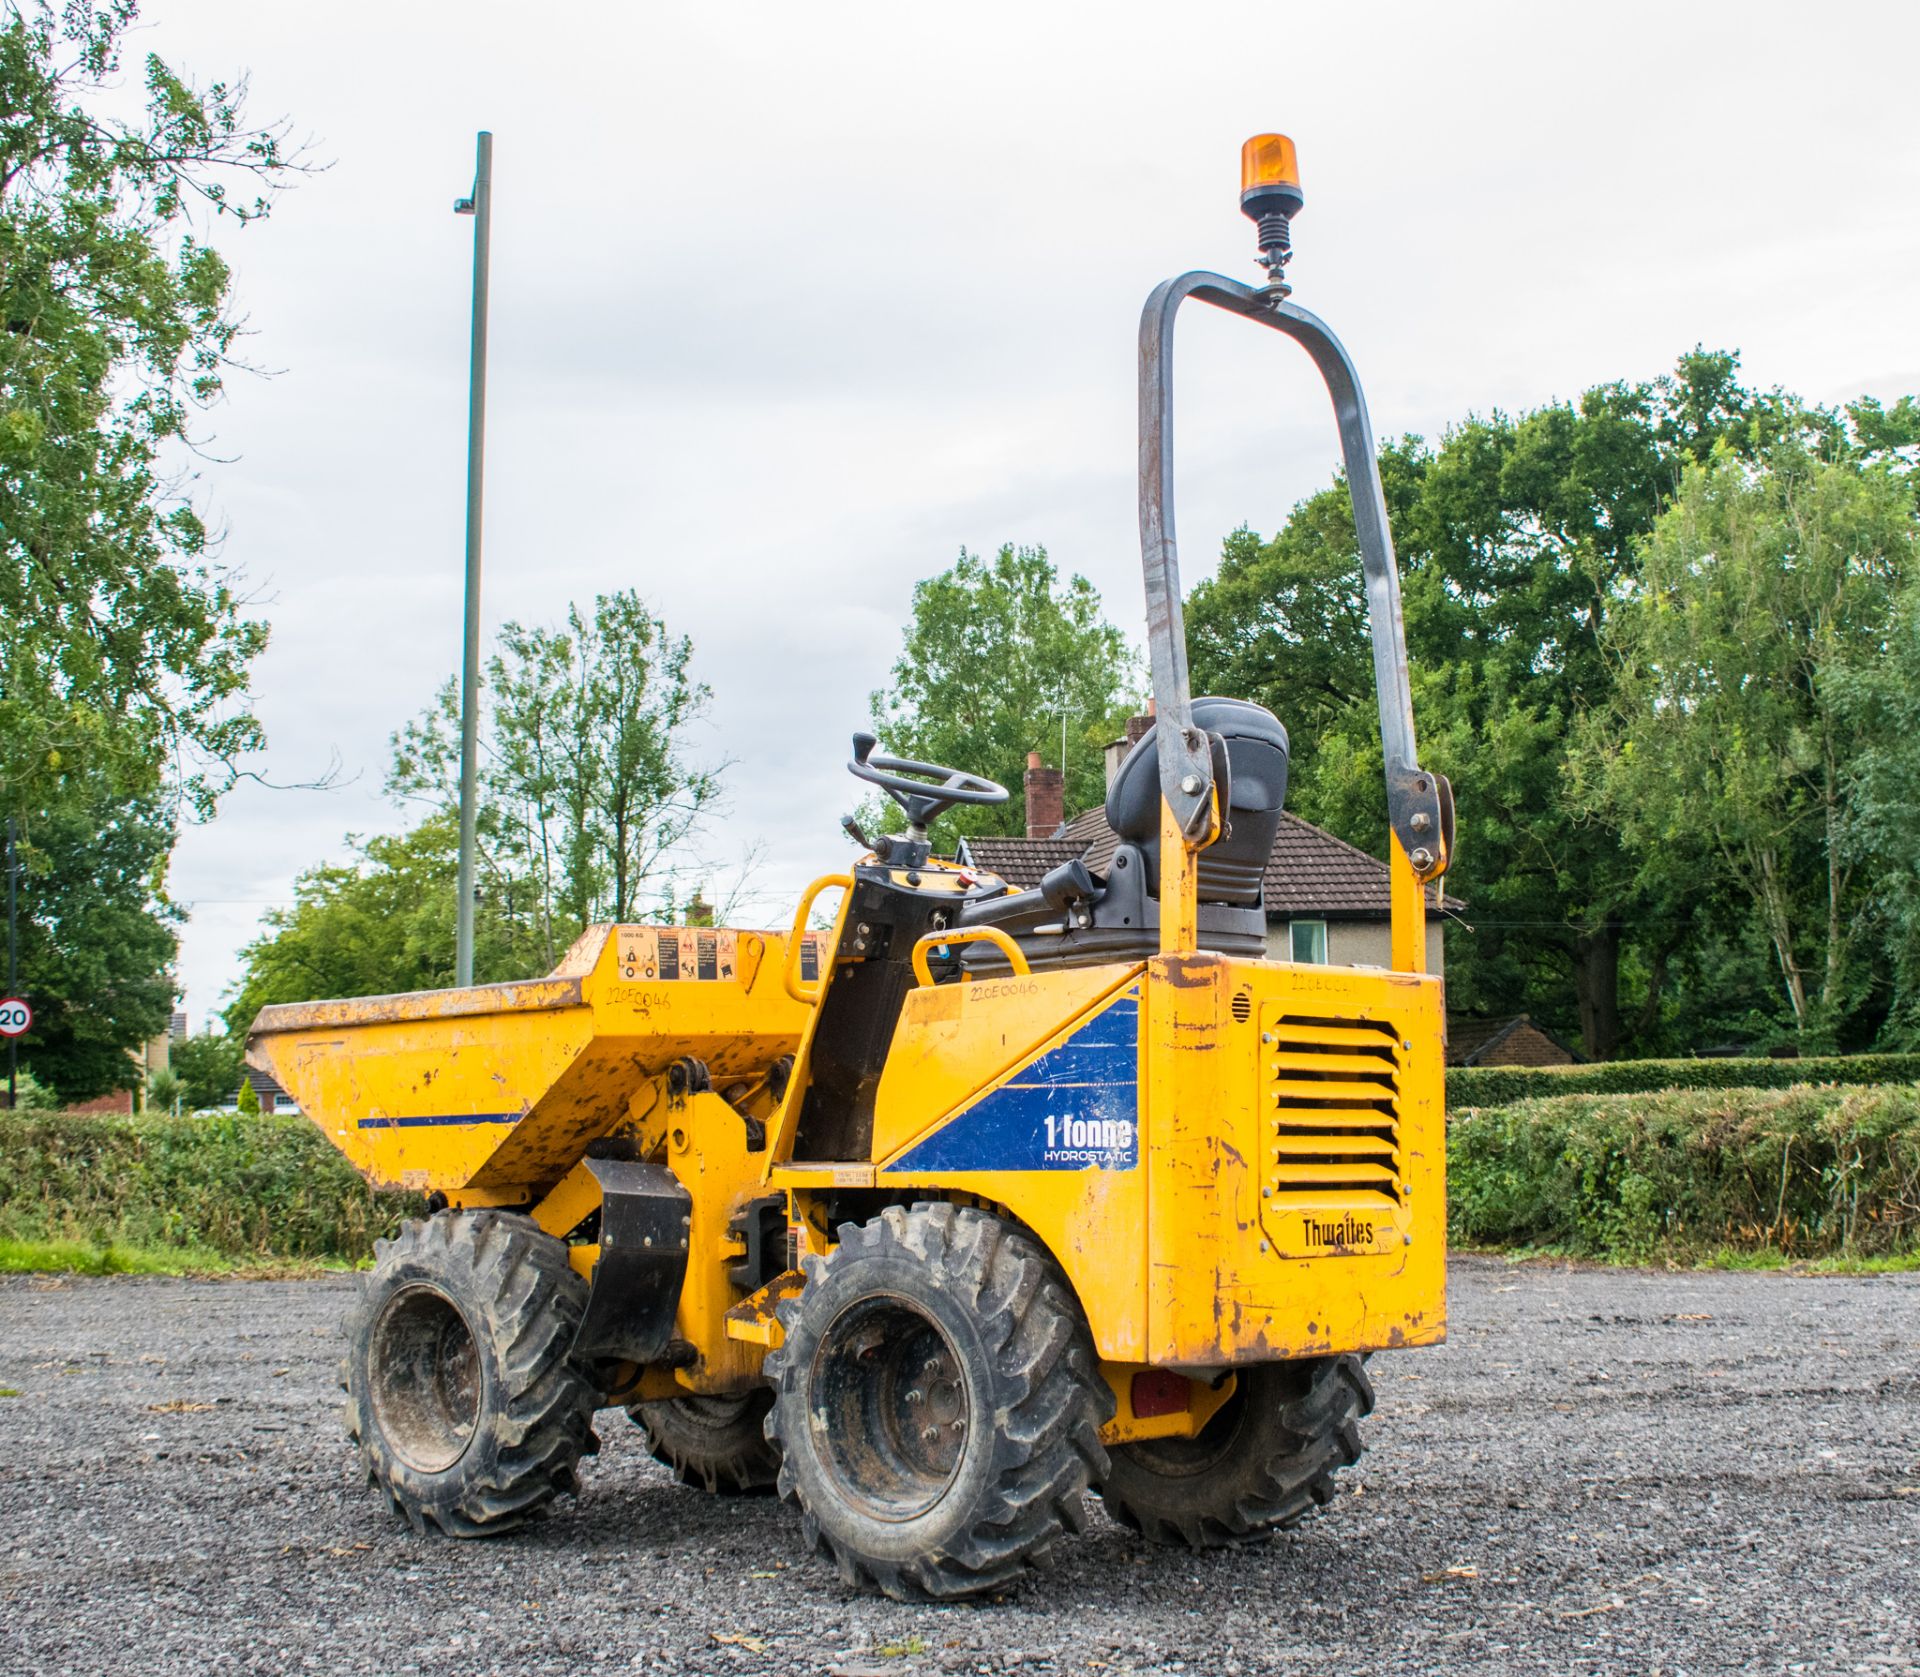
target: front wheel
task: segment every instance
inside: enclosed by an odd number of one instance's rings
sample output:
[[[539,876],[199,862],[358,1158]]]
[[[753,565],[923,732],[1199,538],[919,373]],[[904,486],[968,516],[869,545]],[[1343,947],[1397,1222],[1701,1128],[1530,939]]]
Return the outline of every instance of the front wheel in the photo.
[[[1107,1468],[1098,1430],[1112,1412],[1111,1394],[1099,1373],[1088,1328],[1067,1284],[1040,1247],[985,1211],[937,1203],[889,1209],[867,1224],[842,1226],[834,1253],[807,1261],[808,1280],[797,1300],[779,1309],[785,1343],[765,1361],[776,1392],[766,1432],[781,1449],[780,1489],[800,1504],[808,1537],[851,1584],[874,1587],[900,1600],[952,1599],[997,1589],[1048,1563],[1060,1534],[1084,1529],[1084,1492]]]
[[[359,1445],[369,1478],[417,1531],[433,1527],[454,1536],[491,1535],[518,1527],[559,1494],[576,1490],[574,1467],[582,1454],[598,1448],[590,1425],[598,1394],[569,1356],[585,1306],[587,1285],[570,1267],[565,1246],[524,1216],[482,1210],[443,1213],[405,1226],[396,1240],[376,1242],[376,1262],[349,1322],[349,1349],[344,1368],[348,1432]]]
[[[1109,1471],[1099,1488],[1109,1514],[1152,1541],[1200,1550],[1240,1545],[1292,1526],[1334,1497],[1334,1474],[1357,1461],[1362,1449],[1357,1422],[1372,1411],[1375,1395],[1360,1357],[1344,1355],[1253,1366],[1238,1371],[1235,1390],[1196,1437],[1159,1439],[1113,1447]]]

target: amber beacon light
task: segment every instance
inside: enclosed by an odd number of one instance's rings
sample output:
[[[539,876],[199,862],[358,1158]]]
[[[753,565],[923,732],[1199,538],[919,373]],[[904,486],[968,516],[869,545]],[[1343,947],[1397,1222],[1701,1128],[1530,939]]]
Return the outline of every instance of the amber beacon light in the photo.
[[[1282,271],[1291,256],[1290,221],[1304,205],[1294,142],[1281,134],[1261,134],[1248,139],[1242,147],[1241,190],[1241,211],[1256,223],[1260,252],[1259,262],[1268,270],[1269,286],[1283,296],[1290,292]]]

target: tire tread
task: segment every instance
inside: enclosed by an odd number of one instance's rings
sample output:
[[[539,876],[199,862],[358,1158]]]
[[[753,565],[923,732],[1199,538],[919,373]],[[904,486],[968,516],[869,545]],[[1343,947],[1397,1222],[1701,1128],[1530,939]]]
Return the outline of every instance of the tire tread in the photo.
[[[804,1264],[810,1285],[841,1261],[901,1252],[926,1265],[929,1282],[962,1300],[982,1331],[995,1385],[1006,1399],[1004,1421],[995,1428],[993,1484],[970,1522],[935,1553],[900,1562],[864,1556],[829,1531],[801,1498],[785,1431],[790,1413],[805,1410],[799,1382],[807,1360],[799,1351],[816,1331],[808,1318],[807,1289],[778,1309],[786,1341],[765,1362],[778,1394],[767,1420],[767,1437],[782,1448],[780,1492],[801,1505],[807,1541],[849,1585],[903,1600],[946,1601],[1000,1589],[1052,1564],[1057,1539],[1085,1527],[1085,1492],[1106,1473],[1107,1457],[1098,1429],[1112,1413],[1112,1397],[1097,1367],[1089,1331],[1063,1275],[1038,1245],[988,1212],[939,1201],[886,1209],[868,1224],[843,1226],[832,1258],[809,1257]]]

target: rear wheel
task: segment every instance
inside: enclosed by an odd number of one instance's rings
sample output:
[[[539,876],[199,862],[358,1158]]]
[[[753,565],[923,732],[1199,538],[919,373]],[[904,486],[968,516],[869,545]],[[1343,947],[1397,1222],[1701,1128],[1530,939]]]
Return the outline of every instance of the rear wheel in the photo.
[[[580,1455],[598,1448],[590,1424],[598,1393],[568,1358],[588,1289],[568,1263],[565,1245],[522,1216],[486,1210],[440,1213],[376,1245],[376,1262],[348,1323],[350,1342],[344,1369],[347,1428],[361,1450],[369,1477],[417,1531],[433,1527],[458,1537],[513,1530],[559,1494],[577,1489],[574,1470]]]
[[[1200,1550],[1243,1544],[1292,1526],[1335,1496],[1334,1474],[1357,1461],[1362,1449],[1357,1422],[1373,1409],[1373,1391],[1360,1357],[1352,1355],[1257,1365],[1239,1370],[1234,1392],[1197,1437],[1153,1440],[1112,1447],[1110,1468],[1099,1488],[1108,1512],[1152,1541]]]
[[[642,1432],[652,1458],[671,1468],[680,1482],[711,1494],[736,1495],[770,1492],[776,1485],[780,1463],[780,1451],[766,1437],[765,1422],[774,1396],[768,1387],[735,1396],[687,1396],[635,1405],[628,1413]]]
[[[776,1392],[767,1433],[781,1448],[780,1490],[800,1503],[807,1535],[849,1583],[876,1587],[899,1600],[950,1599],[999,1588],[1050,1562],[1059,1535],[1084,1528],[1084,1493],[1107,1465],[1098,1430],[1113,1409],[1083,1317],[1064,1279],[1039,1247],[987,1212],[940,1203],[890,1209],[864,1226],[844,1225],[834,1254],[807,1260],[808,1282],[795,1302],[780,1308],[785,1343],[765,1363]]]

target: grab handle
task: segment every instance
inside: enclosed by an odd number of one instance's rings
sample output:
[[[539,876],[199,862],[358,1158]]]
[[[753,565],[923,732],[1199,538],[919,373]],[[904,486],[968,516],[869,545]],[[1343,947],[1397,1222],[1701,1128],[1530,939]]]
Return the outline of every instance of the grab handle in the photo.
[[[783,969],[784,987],[791,998],[807,1006],[817,1003],[825,987],[825,971],[815,983],[808,985],[800,978],[800,962],[807,935],[807,920],[815,899],[825,890],[835,887],[850,891],[855,883],[851,875],[835,874],[820,877],[811,883],[802,895],[794,917]]]
[[[979,926],[948,931],[944,930],[927,933],[914,943],[912,954],[912,968],[918,984],[924,987],[933,983],[928,957],[935,948],[970,942],[981,941],[992,943],[1008,960],[1016,977],[1030,976],[1030,964],[1016,942],[1002,929],[989,926]]]

